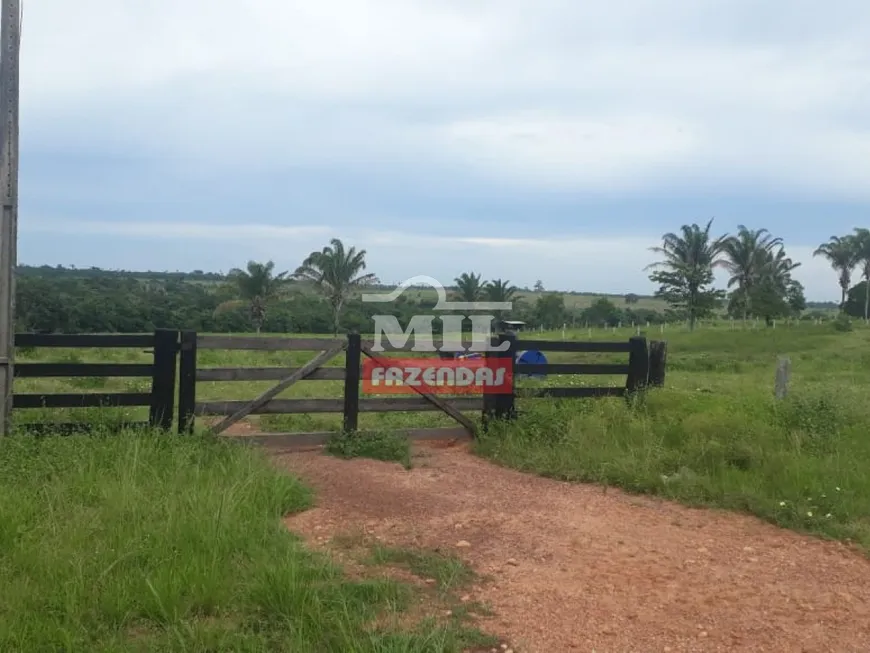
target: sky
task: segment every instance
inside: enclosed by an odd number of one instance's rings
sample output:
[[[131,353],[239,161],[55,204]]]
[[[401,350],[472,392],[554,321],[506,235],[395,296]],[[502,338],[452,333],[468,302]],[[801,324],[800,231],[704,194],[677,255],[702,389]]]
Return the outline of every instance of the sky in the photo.
[[[839,300],[836,274],[812,252],[822,241],[870,223],[870,5],[864,1],[748,0],[276,0],[24,0],[21,63],[19,262],[131,269],[226,271],[252,260],[274,260],[279,270],[294,270],[306,255],[336,237],[367,252],[368,268],[386,284],[425,274],[447,283],[467,270],[528,287],[540,279],[547,289],[613,293],[654,291],[646,270],[663,233],[712,219],[716,235],[762,226],[783,239],[810,300]]]

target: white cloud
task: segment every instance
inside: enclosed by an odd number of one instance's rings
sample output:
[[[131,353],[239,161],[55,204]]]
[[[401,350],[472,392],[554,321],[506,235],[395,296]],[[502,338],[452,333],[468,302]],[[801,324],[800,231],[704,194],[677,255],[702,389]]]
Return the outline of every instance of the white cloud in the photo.
[[[210,224],[198,222],[185,223],[177,222],[63,221],[37,221],[24,225],[25,231],[33,233],[110,235],[125,238],[168,239],[188,238],[208,241],[212,240],[237,242],[252,241],[256,242],[269,241],[281,243],[302,238],[316,237],[321,240],[335,231],[329,227],[317,225],[286,226],[251,224]]]
[[[520,115],[454,123],[446,127],[447,146],[457,158],[487,174],[509,177],[513,181],[532,181],[546,185],[604,186],[625,188],[636,185],[639,179],[647,183],[666,178],[677,169],[690,167],[702,144],[702,137],[689,122],[680,123],[666,117],[612,115],[586,119],[548,115]]]
[[[386,162],[443,163],[485,178],[536,188],[623,190],[665,184],[772,186],[802,193],[870,198],[870,4],[844,0],[826,8],[810,1],[756,3],[748,0],[616,0],[588,3],[564,0],[320,0],[313,2],[202,0],[80,0],[41,0],[26,4],[22,72],[23,127],[44,139],[83,144],[97,140],[174,156],[188,166],[345,162],[364,166]]]
[[[487,278],[509,279],[516,285],[531,287],[540,278],[547,289],[620,294],[631,292],[652,293],[654,288],[643,268],[657,259],[649,248],[659,243],[656,236],[613,238],[575,234],[564,237],[512,238],[477,235],[447,236],[417,232],[336,229],[321,225],[300,225],[292,227],[253,224],[209,225],[199,223],[123,222],[64,222],[34,219],[21,225],[21,237],[25,244],[32,235],[52,233],[91,238],[102,235],[115,242],[155,240],[171,242],[186,251],[185,269],[210,269],[209,263],[217,252],[226,263],[223,269],[244,264],[247,259],[274,260],[280,269],[295,269],[308,253],[322,247],[329,237],[341,237],[345,243],[367,251],[368,268],[386,282],[398,283],[415,275],[429,275],[448,285],[462,272],[475,271]],[[793,275],[805,286],[808,299],[838,300],[836,277],[824,260],[812,256],[813,247],[787,247],[789,255],[802,264]],[[128,269],[151,269],[147,254],[154,249],[143,245],[140,260],[112,259],[112,251],[104,252],[97,262],[92,256],[67,262],[85,267],[95,265]],[[724,287],[726,277],[722,271],[717,272],[718,287]]]

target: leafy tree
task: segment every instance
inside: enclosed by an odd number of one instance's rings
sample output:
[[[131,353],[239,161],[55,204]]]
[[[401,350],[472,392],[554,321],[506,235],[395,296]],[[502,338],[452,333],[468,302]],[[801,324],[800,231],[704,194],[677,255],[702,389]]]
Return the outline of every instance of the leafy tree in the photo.
[[[765,271],[765,266],[769,264],[771,250],[782,242],[780,238],[775,238],[765,229],[751,230],[740,224],[737,234],[726,239],[723,244],[724,261],[723,265],[730,275],[728,287],[737,286],[737,291],[741,296],[739,300],[745,320],[752,311],[753,292],[756,285],[762,282]]]
[[[456,288],[458,301],[467,302],[476,302],[480,301],[484,293],[484,284],[481,280],[481,274],[472,273],[463,273],[455,279]]]
[[[611,326],[617,325],[622,320],[623,315],[617,306],[606,297],[600,297],[581,313],[581,319],[591,324],[599,325],[604,324]]]
[[[567,312],[563,295],[556,293],[547,293],[538,298],[535,305],[534,317],[536,322],[540,325],[552,327],[563,324],[567,318]]]
[[[312,282],[328,301],[332,311],[332,320],[333,336],[338,334],[342,310],[352,291],[361,286],[377,283],[377,277],[371,273],[360,274],[366,267],[366,249],[357,251],[355,247],[346,248],[340,239],[332,239],[329,246],[324,247],[321,251],[312,252],[295,271],[293,276],[298,279]]]
[[[857,247],[854,236],[848,236],[842,237],[832,236],[829,241],[821,245],[814,251],[813,256],[821,256],[827,259],[832,267],[838,275],[838,280],[841,291],[840,311],[842,311],[845,305],[849,288],[851,284],[851,274],[858,261]]]
[[[696,224],[682,226],[680,234],[664,233],[662,245],[650,249],[664,256],[662,261],[651,264],[647,269],[659,268],[650,275],[650,280],[660,285],[655,294],[665,300],[673,307],[685,311],[690,329],[694,329],[697,319],[709,315],[716,306],[719,298],[723,296],[723,291],[708,288],[714,281],[713,267],[719,265],[727,235],[713,239],[710,235],[712,218],[703,230]]]
[[[218,313],[237,308],[243,303],[248,303],[250,320],[259,335],[266,316],[267,306],[278,298],[286,282],[287,272],[274,273],[275,266],[273,261],[269,261],[265,264],[253,261],[248,261],[246,270],[235,268],[230,271],[227,277],[228,282],[236,291],[240,299],[223,302],[216,309]]]
[[[538,292],[540,293],[544,292],[544,288],[543,284],[541,280],[537,280],[535,283],[533,288],[534,292]]]
[[[805,297],[803,284],[795,280],[790,280],[786,292],[786,300],[794,317],[799,317],[806,308],[807,304]]]
[[[633,305],[639,303],[639,299],[638,295],[631,293],[625,295],[624,300],[625,304],[629,305]]]

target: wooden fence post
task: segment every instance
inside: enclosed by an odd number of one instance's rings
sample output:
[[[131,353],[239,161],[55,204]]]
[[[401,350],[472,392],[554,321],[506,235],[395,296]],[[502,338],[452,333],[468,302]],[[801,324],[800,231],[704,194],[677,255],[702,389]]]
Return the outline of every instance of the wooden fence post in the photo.
[[[789,357],[780,357],[778,361],[775,378],[775,396],[777,400],[782,400],[787,396],[791,370],[791,363]]]
[[[515,333],[499,334],[492,339],[492,343],[499,346],[506,342],[510,344],[505,351],[485,351],[485,359],[496,361],[508,361],[507,366],[510,371],[511,382],[510,387],[510,392],[504,393],[498,393],[484,394],[483,426],[485,430],[493,419],[516,419],[515,398],[516,372],[516,359],[517,339]]]
[[[178,434],[192,434],[194,430],[195,420],[196,385],[197,355],[197,335],[195,331],[181,331],[178,394]]]
[[[179,332],[175,330],[159,329],[154,332],[153,367],[149,423],[152,428],[159,428],[167,431],[171,429],[174,418],[174,409],[176,373]]]
[[[663,387],[665,382],[667,355],[667,341],[658,341],[654,340],[649,342],[649,384],[653,387]]]
[[[629,370],[626,382],[626,395],[630,396],[645,389],[649,380],[649,371],[650,363],[646,337],[629,337]]]
[[[362,349],[361,348],[361,335],[357,333],[351,333],[347,335],[348,339],[346,353],[344,389],[343,428],[344,433],[352,433],[358,430]]]

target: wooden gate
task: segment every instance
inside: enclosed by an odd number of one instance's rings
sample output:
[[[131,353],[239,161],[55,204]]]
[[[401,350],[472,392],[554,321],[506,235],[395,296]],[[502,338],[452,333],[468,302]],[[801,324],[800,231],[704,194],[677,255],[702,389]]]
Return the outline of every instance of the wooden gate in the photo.
[[[249,415],[264,414],[343,413],[342,431],[365,433],[359,430],[359,414],[366,412],[397,412],[442,411],[458,422],[459,427],[421,428],[401,429],[402,434],[412,439],[436,439],[445,440],[468,439],[474,436],[476,424],[462,412],[483,412],[484,397],[460,398],[447,400],[422,392],[416,397],[360,397],[361,356],[378,357],[370,348],[370,343],[363,344],[359,335],[351,334],[345,339],[311,338],[284,338],[265,336],[197,336],[195,332],[183,332],[181,340],[181,362],[179,396],[179,432],[193,432],[195,417],[218,416],[224,418],[208,429],[215,435],[226,434],[227,429]],[[318,351],[317,355],[301,368],[265,367],[199,368],[197,359],[199,350]],[[252,400],[197,401],[196,383],[206,381],[278,381],[275,385]],[[265,444],[290,445],[320,445],[335,435],[334,431],[284,433],[255,433],[244,436],[245,441]],[[343,381],[343,398],[304,398],[278,399],[279,395],[298,381]],[[325,366],[327,362],[345,353],[344,367]]]

